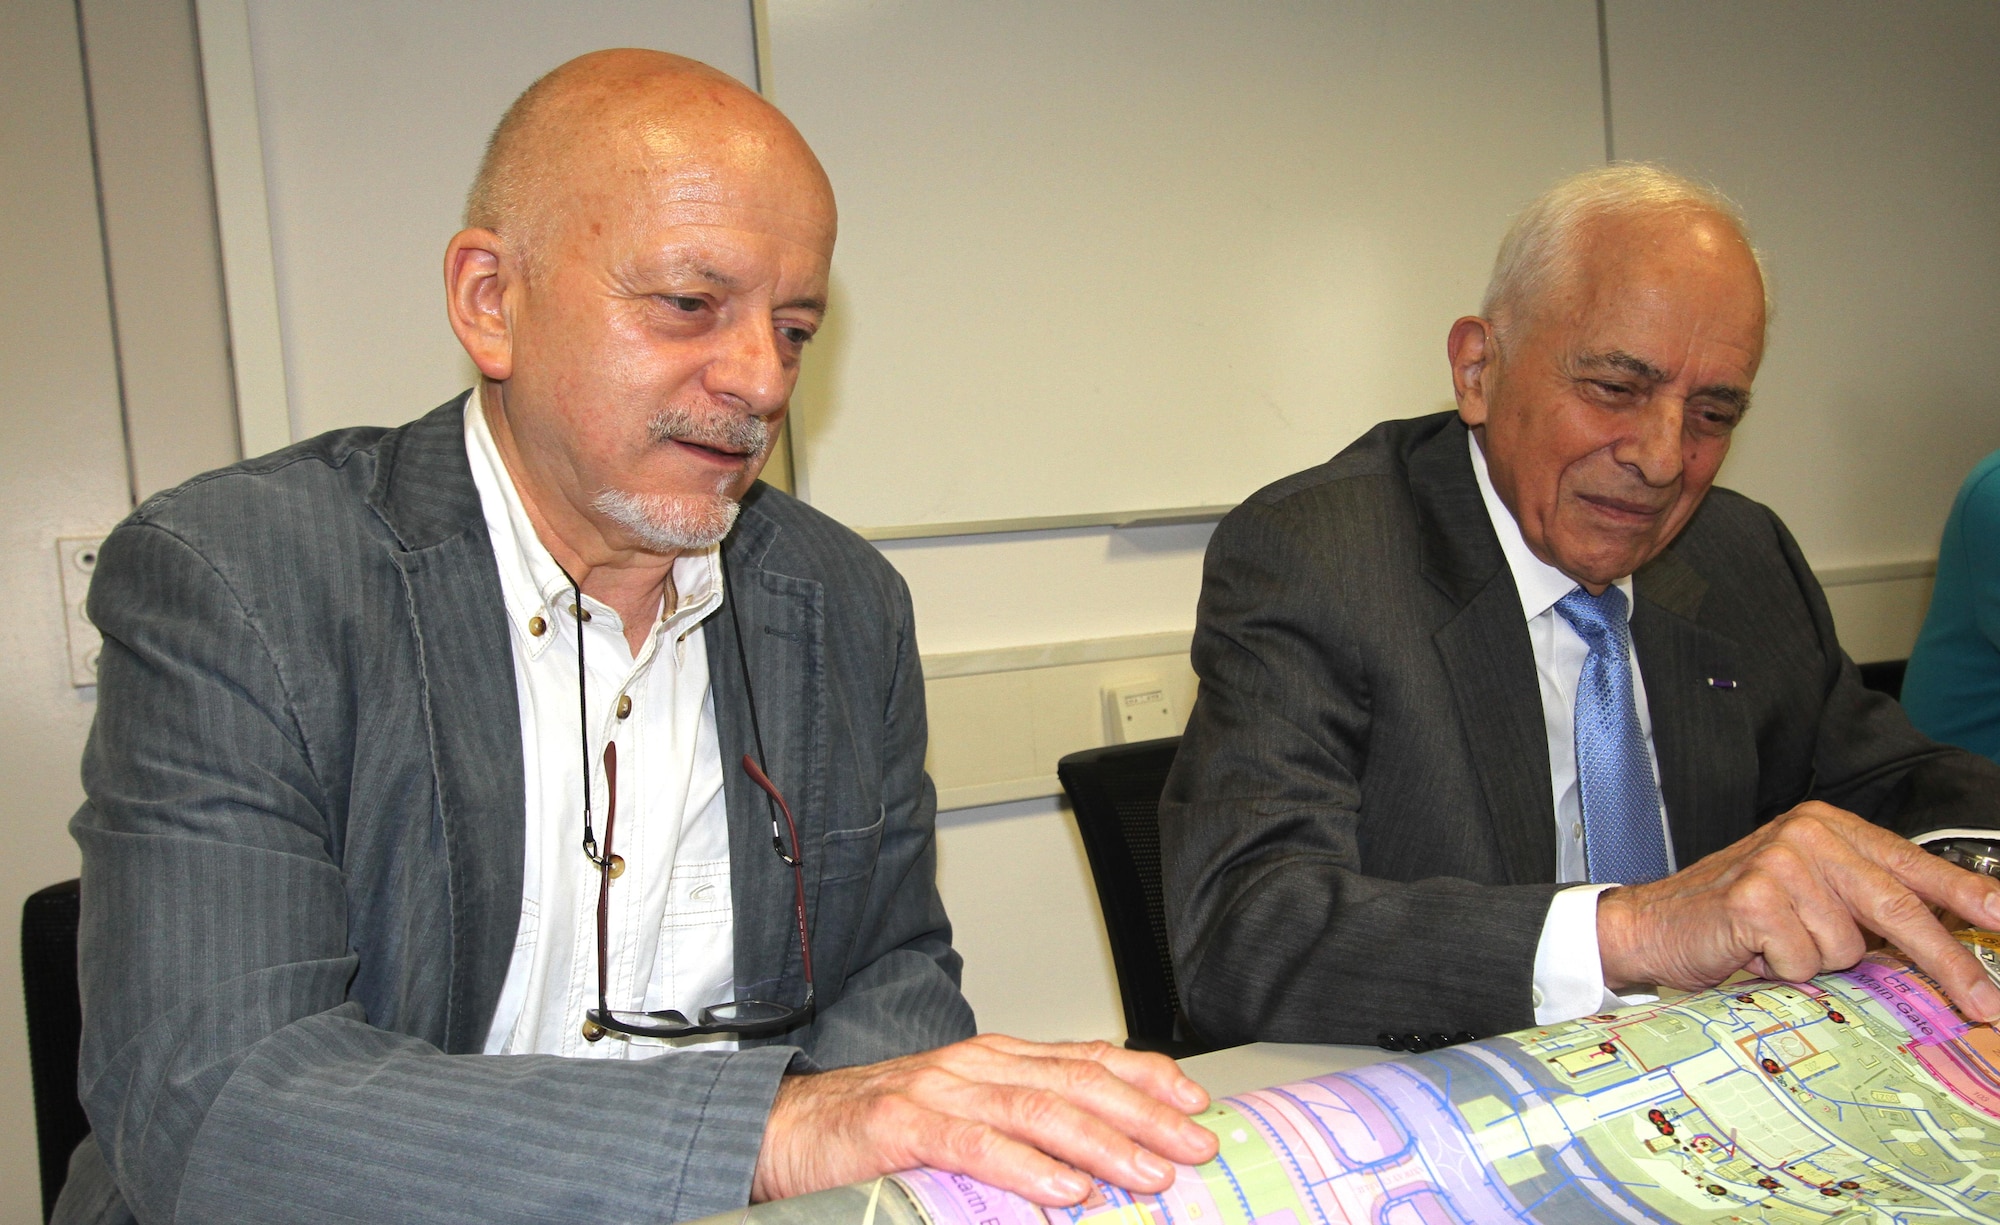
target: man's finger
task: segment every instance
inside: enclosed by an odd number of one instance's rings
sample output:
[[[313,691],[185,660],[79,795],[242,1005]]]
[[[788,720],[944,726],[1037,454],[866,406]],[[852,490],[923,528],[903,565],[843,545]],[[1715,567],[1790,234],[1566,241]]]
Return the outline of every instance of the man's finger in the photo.
[[[1061,1058],[1087,1060],[1100,1064],[1120,1079],[1139,1088],[1159,1100],[1190,1114],[1204,1110],[1210,1102],[1206,1091],[1184,1073],[1172,1059],[1157,1053],[1131,1050],[1104,1042],[1082,1042],[1034,1043],[998,1034],[983,1035],[976,1041],[1008,1054],[1037,1058]]]
[[[1086,1057],[1016,1056],[982,1040],[981,1045],[990,1048],[967,1079],[1048,1092],[1136,1143],[1134,1147],[1160,1154],[1171,1160],[1195,1165],[1213,1156],[1217,1145],[1213,1134],[1190,1119],[1185,1112],[1115,1074],[1109,1065],[1115,1060],[1094,1058],[1094,1045],[1072,1044],[1041,1048],[1067,1050]]]
[[[922,1138],[914,1148],[918,1163],[970,1176],[988,1184],[1021,1195],[1045,1207],[1064,1207],[1076,1204],[1088,1194],[1092,1184],[1089,1176],[998,1130],[974,1120],[939,1115],[922,1127]]]
[[[1904,838],[1856,818],[1840,831],[1862,857],[1883,867],[1926,902],[1939,905],[1984,927],[2000,929],[2000,881],[1952,864]]]
[[[1933,914],[1924,897],[1906,887],[1903,879],[1859,858],[1848,864],[1829,865],[1829,878],[1840,890],[1847,904],[1864,923],[1888,938],[1937,982],[1970,1019],[1983,1022],[2000,1019],[2000,993],[1972,953],[1951,936]]]
[[[1088,1174],[1137,1192],[1159,1192],[1171,1184],[1175,1174],[1171,1162],[1134,1142],[1128,1135],[1052,1090],[1000,1084],[967,1084],[953,1094],[948,1106],[952,1115],[984,1125],[1009,1142],[1028,1146]]]
[[[1919,849],[1917,855],[1944,870],[1934,884],[1914,890],[1927,901],[1945,908],[1948,912],[1969,918],[1979,926],[1991,929],[2000,929],[2000,882],[1991,877],[1964,869]]]
[[[1818,874],[1801,866],[1796,882],[1790,885],[1792,904],[1797,920],[1815,944],[1818,967],[1813,974],[1853,966],[1867,951],[1865,932],[1842,897],[1830,891],[1829,885]]]
[[[1749,946],[1759,953],[1770,976],[1781,980],[1797,982],[1811,978],[1824,968],[1821,946],[1799,914],[1793,890],[1783,877],[1795,874],[1764,869],[1746,874],[1732,889],[1731,909],[1736,912],[1738,923],[1750,928]]]
[[[2000,993],[1975,955],[1933,922],[1937,934],[1922,937],[1914,948],[1899,939],[1898,944],[1906,955],[1943,987],[1952,1001],[1968,1019],[1977,1022],[2000,1021]]]

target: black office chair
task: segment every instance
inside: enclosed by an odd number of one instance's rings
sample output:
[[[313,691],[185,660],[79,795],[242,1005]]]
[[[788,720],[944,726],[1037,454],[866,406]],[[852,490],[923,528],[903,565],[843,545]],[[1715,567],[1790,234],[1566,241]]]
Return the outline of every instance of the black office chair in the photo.
[[[1902,686],[1908,663],[1907,659],[1860,663],[1858,667],[1862,683],[1866,688],[1880,692],[1899,700]]]
[[[1131,1048],[1163,1052],[1178,1058],[1214,1049],[1193,1031],[1179,1005],[1166,929],[1157,821],[1160,797],[1179,742],[1177,737],[1081,751],[1061,758],[1057,775],[1070,799],[1090,863],[1109,936]]]
[[[31,1073],[45,1222],[50,1218],[74,1151],[91,1129],[77,1096],[78,1063],[81,1016],[77,961],[79,882],[73,879],[37,891],[24,903],[21,930],[23,976]]]

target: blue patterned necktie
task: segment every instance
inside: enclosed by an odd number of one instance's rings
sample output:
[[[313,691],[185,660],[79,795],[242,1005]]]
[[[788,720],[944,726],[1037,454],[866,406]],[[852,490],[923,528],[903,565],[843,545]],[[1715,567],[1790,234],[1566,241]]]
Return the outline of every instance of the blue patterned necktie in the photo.
[[[1631,671],[1625,594],[1614,585],[1595,598],[1579,586],[1557,602],[1555,608],[1588,645],[1574,705],[1575,750],[1589,878],[1594,883],[1641,884],[1668,875],[1668,859],[1661,817],[1661,797],[1637,714]]]

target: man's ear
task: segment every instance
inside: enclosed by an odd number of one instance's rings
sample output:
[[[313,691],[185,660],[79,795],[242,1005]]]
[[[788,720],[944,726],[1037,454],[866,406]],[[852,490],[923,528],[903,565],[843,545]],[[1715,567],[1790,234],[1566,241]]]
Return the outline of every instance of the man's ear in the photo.
[[[474,227],[460,232],[449,241],[444,262],[447,308],[450,324],[476,367],[488,380],[503,381],[511,377],[512,359],[511,319],[505,298],[517,274],[497,233]]]
[[[1493,360],[1497,355],[1497,341],[1490,321],[1475,315],[1457,319],[1449,331],[1447,345],[1459,417],[1469,427],[1478,427],[1486,422],[1488,409],[1487,390]]]

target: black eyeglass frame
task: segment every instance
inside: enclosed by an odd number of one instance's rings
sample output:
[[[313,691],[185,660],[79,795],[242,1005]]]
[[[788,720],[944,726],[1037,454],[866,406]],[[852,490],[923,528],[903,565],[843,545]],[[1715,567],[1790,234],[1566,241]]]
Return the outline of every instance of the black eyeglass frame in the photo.
[[[611,852],[616,810],[616,745],[607,741],[603,757],[609,794],[601,852],[592,825],[586,677],[584,662],[582,597],[579,586],[571,580],[578,645],[580,723],[584,755],[584,817],[583,850],[599,872],[597,915],[598,1006],[587,1011],[583,1032],[587,1041],[598,1042],[609,1032],[638,1037],[675,1038],[727,1033],[746,1038],[770,1037],[809,1023],[817,1014],[800,842],[796,822],[785,797],[758,762],[765,754],[754,694],[749,677],[740,621],[734,601],[727,598],[736,654],[748,704],[757,758],[745,753],[739,762],[746,775],[768,797],[774,853],[794,871],[796,919],[806,997],[798,1007],[759,1000],[736,1000],[703,1008],[693,1022],[678,1010],[613,1010],[608,1004],[608,927],[610,882],[622,874],[624,860]],[[779,827],[780,815],[790,836],[791,852],[787,852]]]

